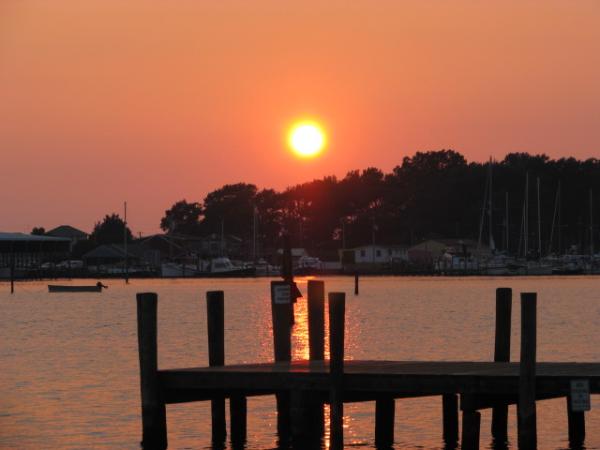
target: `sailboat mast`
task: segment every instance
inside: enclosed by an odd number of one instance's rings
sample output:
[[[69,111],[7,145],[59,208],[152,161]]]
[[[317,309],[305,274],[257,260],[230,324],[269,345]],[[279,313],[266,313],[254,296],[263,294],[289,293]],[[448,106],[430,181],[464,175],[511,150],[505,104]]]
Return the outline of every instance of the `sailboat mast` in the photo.
[[[507,190],[505,193],[505,249],[508,255],[509,251],[509,194]]]
[[[558,211],[557,215],[558,221],[557,219],[558,229],[558,255],[562,255],[563,251],[562,244],[562,222],[561,224],[562,216],[562,195],[561,182],[559,179],[558,190],[558,196],[557,200],[558,206],[557,205]]]
[[[590,218],[590,256],[593,256],[594,252],[594,245],[593,224],[593,192],[591,188],[590,187],[589,194]]]
[[[542,243],[541,234],[541,216],[540,193],[540,179],[541,178],[537,177],[537,208],[538,230],[538,259],[541,258],[542,254],[542,246],[541,241]]]
[[[529,185],[529,174],[527,171],[526,176],[525,190],[524,211],[524,255],[527,259],[528,251],[529,247],[528,246],[529,231],[528,226],[529,220],[528,215],[529,217],[529,197],[528,193]]]
[[[493,191],[492,186],[493,179],[492,168],[492,158],[490,157],[488,170],[489,174],[489,189],[488,196],[489,194],[488,203],[488,243],[491,251],[495,251],[495,245],[493,237],[492,204],[492,195]]]
[[[560,190],[560,180],[559,182],[555,197],[553,216],[550,235],[549,239],[548,248],[548,254],[551,254],[553,249],[553,244],[555,227],[557,216],[559,198]]]
[[[124,269],[125,281],[127,285],[129,283],[128,268],[128,262],[127,239],[127,203],[125,200],[124,205],[124,227],[123,231],[124,249]]]

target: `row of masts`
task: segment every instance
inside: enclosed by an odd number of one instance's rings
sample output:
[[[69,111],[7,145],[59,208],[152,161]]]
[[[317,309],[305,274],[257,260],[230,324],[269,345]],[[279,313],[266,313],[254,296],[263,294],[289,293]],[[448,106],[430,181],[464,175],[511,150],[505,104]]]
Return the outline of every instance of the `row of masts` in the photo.
[[[529,192],[529,172],[526,171],[521,222],[517,255],[527,258],[531,250],[536,251],[539,259],[543,254],[542,244],[540,182],[540,178],[536,177],[537,209],[537,228],[536,232],[537,242],[536,248],[531,248],[529,240],[530,234],[529,213],[530,209]],[[478,248],[482,246],[483,239],[484,221],[487,212],[488,230],[488,246],[493,253],[496,249],[493,232],[493,174],[492,170],[493,162],[490,157],[486,182],[484,190],[482,213],[479,230]],[[551,254],[554,248],[555,234],[557,238],[557,253],[561,254],[563,249],[562,236],[562,188],[560,179],[556,190],[550,235],[546,254]],[[508,252],[510,248],[509,205],[509,192],[505,191],[504,239],[504,249]],[[590,217],[589,230],[589,254],[594,255],[594,243],[593,202],[593,190],[589,188],[589,213]]]

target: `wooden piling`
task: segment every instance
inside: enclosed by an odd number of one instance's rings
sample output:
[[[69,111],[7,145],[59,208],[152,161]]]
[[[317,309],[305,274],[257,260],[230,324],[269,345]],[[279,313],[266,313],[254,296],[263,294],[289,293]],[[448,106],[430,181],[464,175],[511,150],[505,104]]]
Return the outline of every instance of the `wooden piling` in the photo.
[[[141,402],[142,414],[142,447],[146,449],[159,450],[167,448],[167,432],[165,404],[161,394],[158,377],[157,350],[157,293],[140,293],[136,295],[137,311],[138,346],[140,369]]]
[[[386,398],[381,398],[376,400],[375,417],[375,444],[377,448],[392,448],[394,441],[395,404],[395,401],[393,397],[388,397]]]
[[[308,307],[308,321],[309,343],[309,355],[310,360],[324,360],[324,354],[325,329],[324,322],[324,301],[325,293],[324,282],[319,280],[309,280],[307,289],[308,293],[307,297]]]
[[[357,273],[355,273],[354,280],[354,293],[355,295],[359,295],[359,274]]]
[[[328,295],[329,305],[329,330],[330,352],[330,374],[331,380],[330,403],[330,448],[333,450],[343,449],[343,399],[342,395],[344,363],[344,343],[345,321],[345,293],[333,292]]]
[[[447,446],[451,446],[457,443],[459,438],[458,402],[458,396],[455,394],[445,394],[442,396],[443,422],[443,439]]]
[[[494,362],[510,362],[511,323],[512,299],[512,289],[508,288],[498,288],[496,291],[496,309]],[[507,439],[508,409],[508,405],[493,406],[492,415],[491,433],[495,441],[504,443]]]
[[[573,448],[581,447],[585,440],[585,413],[582,411],[572,411],[571,395],[567,396],[567,397],[567,407],[568,429],[568,435],[570,446]]]
[[[242,395],[232,395],[229,400],[230,408],[230,435],[232,448],[244,448],[245,446],[247,434],[247,398]]]
[[[290,283],[285,281],[271,281],[271,302],[273,333],[274,347],[274,357],[276,362],[287,362],[291,361],[291,324],[290,319],[292,308],[292,291]],[[277,410],[277,426],[279,437],[283,444],[288,440],[291,432],[290,401],[289,391],[281,391],[276,394]]]
[[[224,366],[224,291],[210,291],[206,293],[207,315],[208,348],[209,352],[209,366]],[[223,445],[226,438],[226,421],[225,400],[225,396],[215,396],[211,401],[212,437],[213,445],[218,446]]]
[[[309,344],[309,359],[312,361],[320,361],[324,360],[325,337],[325,286],[323,281],[317,280],[309,280],[307,289]],[[324,407],[323,402],[319,400],[313,395],[305,395],[306,401],[309,429],[309,434],[320,437],[324,434]]]
[[[521,344],[519,386],[518,413],[518,445],[520,450],[530,450],[536,448],[537,441],[536,418],[536,379],[536,315],[537,293],[521,293]]]
[[[462,437],[461,450],[478,450],[480,441],[480,428],[481,416],[479,412],[471,410],[463,411]]]

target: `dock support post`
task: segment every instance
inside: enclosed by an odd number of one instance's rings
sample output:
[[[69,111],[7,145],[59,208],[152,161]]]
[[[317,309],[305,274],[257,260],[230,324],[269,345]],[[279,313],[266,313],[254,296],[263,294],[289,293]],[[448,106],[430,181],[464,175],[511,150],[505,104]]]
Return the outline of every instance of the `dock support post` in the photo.
[[[395,404],[394,398],[390,397],[386,398],[381,398],[376,400],[375,419],[375,444],[377,448],[392,448],[394,441]]]
[[[210,291],[206,293],[207,315],[208,348],[209,352],[209,366],[224,366],[224,291]],[[214,446],[223,446],[226,438],[226,423],[225,400],[225,396],[216,396],[211,401],[212,441]]]
[[[446,445],[453,445],[457,443],[459,438],[458,404],[458,396],[455,394],[445,394],[442,396],[443,416],[443,439]]]
[[[520,450],[530,450],[535,449],[537,444],[536,415],[536,379],[536,313],[537,293],[521,293],[521,343],[520,366],[518,408],[518,446]]]
[[[312,391],[304,390],[293,390],[291,394],[291,424],[293,444],[294,448],[321,448],[321,439],[324,434],[324,410],[322,398]],[[317,280],[309,280],[307,288],[308,293],[307,298],[309,345],[309,361],[324,361],[324,337],[325,331],[324,320],[324,282]]]
[[[136,297],[137,309],[138,344],[140,370],[141,402],[142,412],[142,447],[146,449],[158,450],[167,449],[166,407],[160,389],[158,377],[157,352],[157,293],[138,293]]]
[[[575,448],[581,447],[585,440],[585,416],[583,411],[577,412],[573,411],[571,407],[571,399],[570,394],[567,398],[567,407],[568,429],[568,435],[570,447]]]
[[[465,410],[463,413],[462,436],[461,450],[478,450],[480,441],[480,426],[481,416],[478,411],[470,410]]]
[[[510,362],[511,323],[512,297],[512,289],[508,288],[498,288],[496,291],[496,309],[494,362]],[[492,417],[491,431],[493,439],[497,442],[507,442],[508,405],[493,406]]]
[[[274,348],[274,356],[276,362],[291,362],[291,319],[293,305],[291,283],[284,281],[271,281],[271,302]],[[277,410],[277,428],[281,446],[289,441],[291,428],[290,405],[290,391],[281,391],[276,394]]]
[[[308,320],[309,342],[309,359],[312,361],[324,361],[325,336],[325,285],[323,281],[319,280],[309,280],[307,288]],[[321,438],[324,433],[324,406],[322,402],[310,397],[307,399],[310,418],[310,433]]]
[[[329,330],[330,352],[330,372],[331,380],[330,403],[330,448],[333,450],[339,450],[343,449],[343,401],[342,391],[343,387],[344,353],[345,313],[345,293],[333,292],[328,295],[329,305]]]
[[[229,400],[230,408],[230,434],[232,449],[243,448],[244,449],[247,435],[247,398],[242,395],[232,395]]]
[[[358,271],[356,274],[355,272],[354,283],[354,293],[355,295],[359,295],[359,276]]]

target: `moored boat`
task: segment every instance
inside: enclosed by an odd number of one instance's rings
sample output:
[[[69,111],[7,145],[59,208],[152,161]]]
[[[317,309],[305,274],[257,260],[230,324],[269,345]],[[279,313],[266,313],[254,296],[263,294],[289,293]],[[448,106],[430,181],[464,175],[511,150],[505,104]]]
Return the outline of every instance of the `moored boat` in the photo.
[[[48,289],[50,293],[65,292],[102,292],[102,288],[106,288],[108,287],[99,282],[94,285],[48,285]]]

